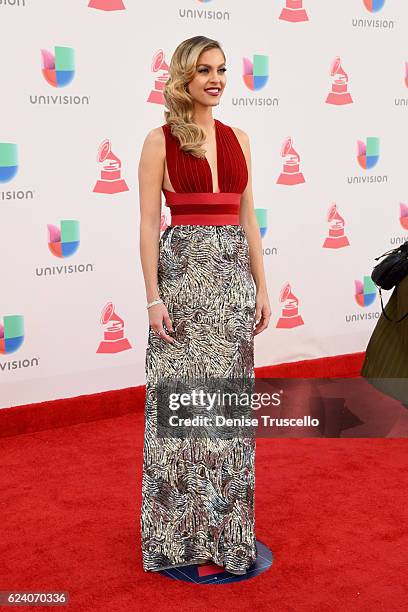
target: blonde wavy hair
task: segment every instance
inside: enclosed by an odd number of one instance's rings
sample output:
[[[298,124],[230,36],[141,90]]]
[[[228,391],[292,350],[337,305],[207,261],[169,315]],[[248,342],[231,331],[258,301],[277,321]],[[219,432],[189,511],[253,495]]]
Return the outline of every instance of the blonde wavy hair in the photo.
[[[163,92],[168,110],[164,112],[166,123],[170,125],[171,133],[180,141],[180,149],[197,157],[205,158],[205,151],[202,147],[206,139],[206,135],[202,128],[193,122],[193,99],[187,90],[188,83],[192,80],[195,75],[199,55],[208,49],[217,48],[225,55],[218,41],[202,36],[196,36],[185,40],[178,45],[172,56],[169,68],[169,77],[165,85]]]

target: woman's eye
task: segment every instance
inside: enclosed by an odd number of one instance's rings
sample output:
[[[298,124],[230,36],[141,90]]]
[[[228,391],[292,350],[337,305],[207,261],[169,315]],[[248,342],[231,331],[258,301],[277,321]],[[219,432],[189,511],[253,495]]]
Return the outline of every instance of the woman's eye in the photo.
[[[206,68],[202,68],[204,69],[200,69],[199,72],[200,73],[204,72],[208,72],[208,69]],[[218,71],[225,72],[228,70],[226,68],[222,68]]]

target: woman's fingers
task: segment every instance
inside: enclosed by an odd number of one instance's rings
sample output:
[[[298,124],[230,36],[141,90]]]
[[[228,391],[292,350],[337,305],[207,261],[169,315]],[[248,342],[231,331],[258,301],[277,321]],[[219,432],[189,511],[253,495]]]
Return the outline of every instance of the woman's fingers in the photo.
[[[150,321],[150,325],[154,333],[164,340],[170,343],[174,343],[175,339],[170,336],[166,331],[163,326],[164,324],[170,332],[174,332],[173,326],[168,312],[166,306],[162,304],[158,304],[151,307]]]
[[[170,332],[174,332],[174,331],[170,317],[168,313],[166,313],[163,318],[165,324],[167,328]]]
[[[269,309],[266,308],[262,310],[262,313],[259,321],[255,327],[254,334],[255,336],[263,331],[268,327],[271,315],[271,313]]]
[[[154,333],[160,337],[162,339],[170,343],[174,343],[174,339],[166,333],[165,328],[164,330],[163,326],[159,327],[154,327],[152,326]]]

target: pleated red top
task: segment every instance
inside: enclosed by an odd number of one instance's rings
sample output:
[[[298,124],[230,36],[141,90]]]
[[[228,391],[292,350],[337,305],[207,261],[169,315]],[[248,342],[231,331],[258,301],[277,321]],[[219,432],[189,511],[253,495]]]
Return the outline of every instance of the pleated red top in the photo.
[[[212,172],[208,160],[198,158],[181,150],[178,139],[171,134],[170,126],[166,124],[162,126],[166,141],[166,160],[170,180],[175,192],[163,189],[166,200],[166,205],[170,207],[172,218],[172,225],[181,224],[197,224],[212,225],[239,224],[239,209],[241,196],[248,182],[248,171],[245,157],[240,144],[233,129],[215,118],[216,148],[219,192],[213,192]]]

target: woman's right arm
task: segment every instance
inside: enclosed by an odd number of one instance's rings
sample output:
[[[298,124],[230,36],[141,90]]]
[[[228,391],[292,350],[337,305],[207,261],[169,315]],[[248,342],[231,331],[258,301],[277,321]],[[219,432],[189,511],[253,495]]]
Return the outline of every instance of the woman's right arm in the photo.
[[[165,145],[164,135],[161,128],[157,128],[150,131],[146,137],[142,148],[138,170],[140,213],[140,255],[145,284],[147,303],[160,298],[158,287],[158,268],[161,215],[161,192],[164,171]],[[166,306],[162,303],[149,307],[149,323],[155,331],[161,331],[161,338],[169,342],[174,342],[173,338],[166,333],[163,327],[163,321],[169,331],[174,331]]]

